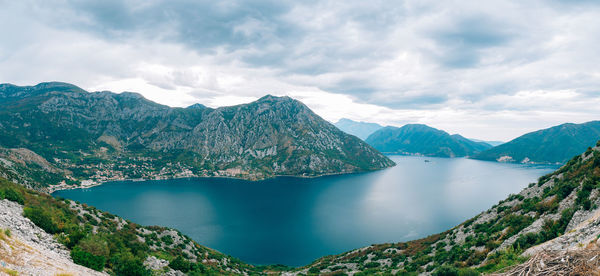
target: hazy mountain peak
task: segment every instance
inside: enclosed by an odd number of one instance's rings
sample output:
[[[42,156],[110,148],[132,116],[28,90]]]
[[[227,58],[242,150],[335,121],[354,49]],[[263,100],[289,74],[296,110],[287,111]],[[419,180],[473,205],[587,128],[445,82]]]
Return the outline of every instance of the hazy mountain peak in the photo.
[[[204,105],[199,103],[194,103],[196,104],[193,104],[185,108],[192,109],[204,109],[208,108]]]
[[[368,136],[374,132],[382,128],[379,124],[359,121],[355,121],[346,118],[342,118],[335,123],[334,124],[336,127],[345,132],[356,136],[363,140],[367,139]]]
[[[54,82],[43,82],[36,85],[32,88],[39,89],[46,89],[44,90],[56,89],[61,90],[61,91],[69,89],[74,90],[84,91],[83,89],[75,85],[69,83],[53,81]]]
[[[269,94],[266,95],[258,99],[256,102],[281,102],[296,101],[296,100],[291,98],[288,96],[276,96]]]

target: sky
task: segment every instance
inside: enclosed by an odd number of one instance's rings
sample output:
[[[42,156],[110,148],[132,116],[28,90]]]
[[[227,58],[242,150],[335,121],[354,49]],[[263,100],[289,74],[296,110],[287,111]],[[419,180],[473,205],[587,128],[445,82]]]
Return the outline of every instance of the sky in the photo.
[[[69,1],[18,1],[0,0],[0,83],[31,85],[46,81],[59,81],[71,83],[90,91],[138,92],[151,100],[171,106],[187,106],[197,102],[212,107],[247,103],[267,94],[292,97],[301,101],[325,119],[334,122],[342,118],[399,126],[409,123],[422,123],[470,138],[507,141],[528,132],[568,122],[579,123],[600,119],[600,1],[587,0],[509,1],[442,1],[430,0],[384,1],[284,1],[223,0],[217,1]]]

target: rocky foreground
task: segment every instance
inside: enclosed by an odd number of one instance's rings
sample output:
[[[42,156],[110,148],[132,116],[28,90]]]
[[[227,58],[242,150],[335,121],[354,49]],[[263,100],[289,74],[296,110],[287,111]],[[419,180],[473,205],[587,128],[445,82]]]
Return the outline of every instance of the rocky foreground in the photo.
[[[23,207],[17,203],[5,199],[0,201],[0,272],[8,274],[14,271],[21,275],[45,275],[52,276],[60,274],[71,275],[109,275],[74,263],[69,255],[69,251],[64,245],[60,244],[50,235],[23,216]]]

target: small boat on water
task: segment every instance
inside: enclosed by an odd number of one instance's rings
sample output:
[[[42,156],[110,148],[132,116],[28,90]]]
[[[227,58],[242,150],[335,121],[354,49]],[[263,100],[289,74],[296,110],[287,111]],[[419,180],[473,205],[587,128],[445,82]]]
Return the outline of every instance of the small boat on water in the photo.
[[[430,161],[431,160],[426,160],[428,159],[424,160],[425,163],[429,163]]]

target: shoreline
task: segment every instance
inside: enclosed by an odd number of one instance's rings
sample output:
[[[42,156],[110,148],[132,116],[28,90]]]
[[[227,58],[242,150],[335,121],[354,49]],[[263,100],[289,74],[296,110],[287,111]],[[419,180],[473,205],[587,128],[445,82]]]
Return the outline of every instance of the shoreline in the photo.
[[[44,188],[44,192],[45,192],[51,195],[55,192],[64,190],[85,189],[102,185],[106,183],[124,181],[136,182],[147,181],[165,180],[188,179],[213,178],[221,178],[241,180],[252,182],[265,180],[280,177],[303,178],[307,179],[331,176],[356,174],[374,172],[384,170],[396,166],[396,163],[392,166],[373,170],[348,172],[338,172],[315,175],[275,175],[259,179],[255,179],[233,176],[199,176],[195,175],[187,176],[178,176],[159,178],[126,178],[105,180],[101,181],[88,179],[81,181],[81,185],[70,185],[64,184],[52,185]]]

